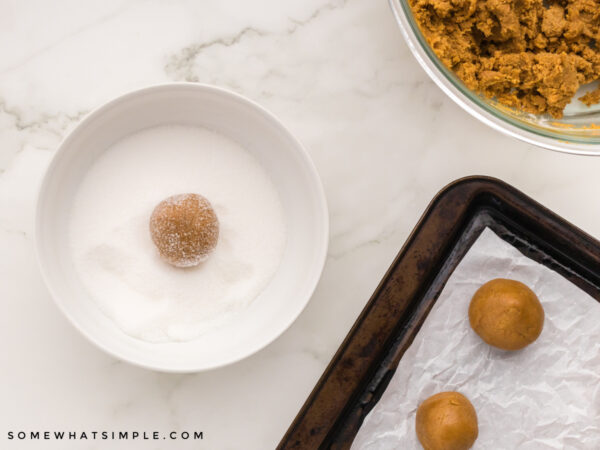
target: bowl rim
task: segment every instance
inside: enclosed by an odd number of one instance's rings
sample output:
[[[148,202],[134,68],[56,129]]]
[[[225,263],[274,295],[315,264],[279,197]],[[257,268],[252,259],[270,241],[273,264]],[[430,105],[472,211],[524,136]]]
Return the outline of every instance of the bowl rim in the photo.
[[[429,48],[424,48],[424,44],[417,34],[403,6],[405,0],[387,0],[390,6],[397,23],[407,44],[413,55],[427,74],[443,92],[451,98],[454,102],[471,115],[492,128],[504,134],[536,146],[564,153],[591,156],[600,156],[600,145],[594,142],[586,143],[578,141],[569,141],[567,137],[561,138],[539,134],[510,122],[506,117],[493,114],[476,101],[468,96],[464,91],[469,89],[462,86],[457,86],[457,83],[450,79],[449,74],[444,72],[448,70],[439,66],[441,64]]]
[[[125,92],[90,110],[62,139],[45,171],[37,192],[35,211],[34,246],[37,263],[44,283],[54,303],[71,324],[90,342],[101,350],[115,358],[142,368],[168,373],[194,373],[211,370],[233,364],[249,357],[260,351],[275,341],[294,323],[304,310],[313,296],[323,272],[328,252],[330,226],[327,202],[324,188],[316,166],[305,147],[297,137],[290,132],[274,114],[257,102],[232,90],[211,84],[190,82],[167,82],[153,84]],[[47,266],[50,261],[43,257],[42,244],[42,209],[47,186],[68,145],[80,130],[100,117],[107,111],[138,96],[165,90],[173,90],[188,89],[208,91],[246,105],[264,117],[290,140],[291,146],[306,166],[316,195],[315,210],[321,232],[318,240],[312,243],[318,250],[318,259],[307,285],[306,295],[298,299],[298,311],[276,329],[273,335],[239,355],[229,358],[225,358],[213,364],[198,364],[176,367],[150,363],[126,357],[119,353],[117,349],[109,348],[105,343],[88,332],[65,307],[60,300],[61,296],[48,273]]]

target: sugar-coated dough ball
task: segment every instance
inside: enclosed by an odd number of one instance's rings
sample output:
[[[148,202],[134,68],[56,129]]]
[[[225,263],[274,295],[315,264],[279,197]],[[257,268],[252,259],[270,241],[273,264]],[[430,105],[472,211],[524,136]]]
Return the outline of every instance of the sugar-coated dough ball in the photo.
[[[466,450],[471,448],[478,436],[478,422],[476,412],[470,401],[463,395],[457,392],[450,391],[436,394],[428,398],[418,407],[416,415],[416,431],[418,439],[425,450]]]
[[[533,291],[523,283],[507,279],[494,279],[481,286],[474,295],[471,301],[469,309],[469,321],[474,331],[488,344],[504,350],[520,350],[535,341],[541,333],[544,322],[544,311],[542,305]]]
[[[217,244],[219,233],[219,223],[216,215],[209,201],[201,195],[190,193],[171,196],[160,202],[155,208],[150,219],[150,231],[152,239],[157,248],[162,259],[171,264],[178,267],[188,267],[195,266],[206,259],[215,248]]]

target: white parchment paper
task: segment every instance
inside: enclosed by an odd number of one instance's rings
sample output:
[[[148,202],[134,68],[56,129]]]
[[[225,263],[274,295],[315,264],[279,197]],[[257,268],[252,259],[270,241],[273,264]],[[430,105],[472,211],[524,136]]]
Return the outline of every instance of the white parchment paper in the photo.
[[[479,436],[473,449],[600,449],[600,304],[580,289],[553,271],[526,257],[487,228],[471,248],[453,273],[414,341],[403,357],[382,398],[366,418],[353,444],[353,449],[420,449],[415,430],[415,416],[418,405],[429,396],[442,391],[457,390],[469,398],[476,409],[479,421]],[[468,305],[477,288],[491,279],[500,277],[522,281],[536,292],[545,310],[545,325],[542,333],[535,343],[518,352],[504,352],[488,346],[469,328]]]

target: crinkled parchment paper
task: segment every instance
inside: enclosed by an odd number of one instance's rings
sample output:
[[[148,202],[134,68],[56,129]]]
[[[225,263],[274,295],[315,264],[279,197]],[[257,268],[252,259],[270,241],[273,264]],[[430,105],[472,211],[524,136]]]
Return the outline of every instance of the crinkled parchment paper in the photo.
[[[456,390],[466,395],[473,403],[479,418],[479,436],[473,448],[497,450],[506,449],[600,449],[600,304],[580,289],[553,271],[526,257],[487,228],[469,251],[449,279],[442,293],[412,344],[403,357],[382,398],[366,418],[353,444],[353,449],[421,449],[415,434],[415,418],[417,406],[430,395],[443,391]],[[542,334],[535,343],[518,352],[504,352],[488,346],[471,330],[468,320],[468,305],[476,289],[485,282],[498,277],[515,279],[524,282],[536,292],[545,309],[545,324]]]

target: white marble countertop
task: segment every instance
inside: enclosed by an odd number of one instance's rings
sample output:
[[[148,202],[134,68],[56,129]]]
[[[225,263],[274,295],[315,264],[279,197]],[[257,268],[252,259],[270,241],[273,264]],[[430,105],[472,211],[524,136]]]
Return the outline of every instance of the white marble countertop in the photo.
[[[100,2],[30,0],[2,2],[0,9],[0,277],[3,307],[0,317],[0,338],[3,343],[0,396],[1,448],[141,448],[269,449],[275,447],[433,195],[448,182],[465,175],[486,174],[504,179],[590,233],[600,237],[600,217],[594,204],[600,188],[600,159],[564,155],[526,145],[491,130],[461,110],[429,80],[404,43],[385,0],[325,0],[185,1],[108,0]],[[230,88],[259,102],[271,110],[306,144],[323,179],[330,208],[331,245],[323,277],[306,311],[281,338],[253,357],[223,369],[191,375],[171,375],[156,373],[113,360],[84,339],[61,315],[45,289],[36,264],[32,236],[34,203],[40,178],[60,140],[87,111],[128,90],[154,83],[185,80],[211,83]],[[132,441],[19,442],[8,440],[8,431],[33,430],[136,430],[143,431],[204,431],[203,441]]]

